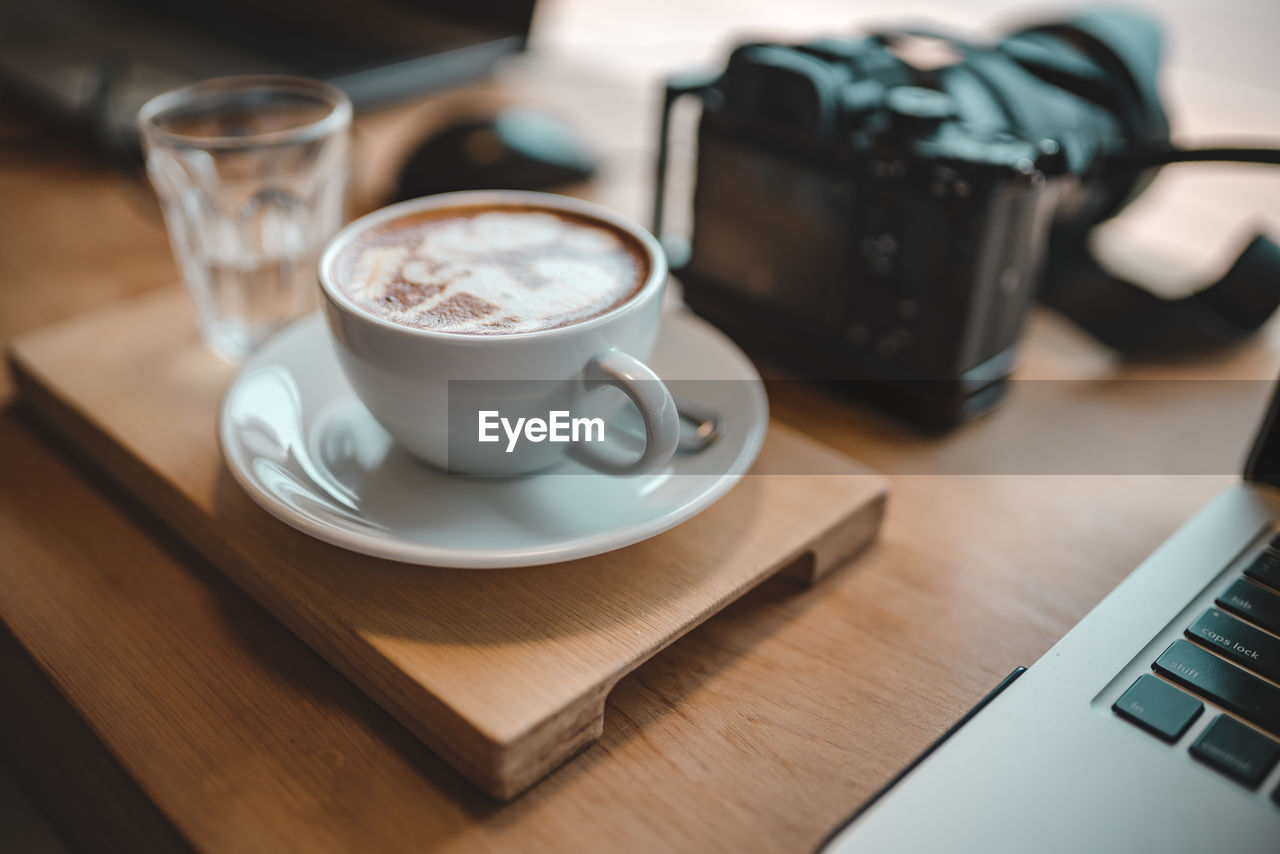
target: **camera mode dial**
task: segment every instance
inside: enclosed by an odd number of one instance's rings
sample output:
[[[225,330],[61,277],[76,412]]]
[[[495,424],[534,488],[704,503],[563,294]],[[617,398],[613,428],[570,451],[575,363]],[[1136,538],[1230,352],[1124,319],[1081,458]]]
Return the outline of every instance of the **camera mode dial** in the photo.
[[[898,86],[889,89],[885,96],[885,104],[894,117],[894,122],[899,128],[916,133],[930,133],[945,120],[955,117],[958,113],[956,104],[953,98],[945,92],[913,86]]]

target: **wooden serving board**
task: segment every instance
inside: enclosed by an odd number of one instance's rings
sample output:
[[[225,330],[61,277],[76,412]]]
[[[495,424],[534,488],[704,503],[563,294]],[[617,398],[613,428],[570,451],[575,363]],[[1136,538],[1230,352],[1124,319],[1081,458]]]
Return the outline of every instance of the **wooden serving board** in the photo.
[[[184,293],[165,291],[73,319],[14,341],[9,360],[25,406],[82,450],[384,708],[476,784],[500,799],[515,796],[600,736],[606,696],[620,678],[767,577],[783,571],[806,582],[821,577],[866,546],[879,529],[887,493],[886,481],[851,460],[774,421],[754,472],[701,515],[651,540],[607,554],[556,565],[506,570],[469,571],[413,566],[371,558],[319,542],[278,521],[249,500],[225,469],[216,443],[215,424],[220,398],[234,371],[201,346]]]

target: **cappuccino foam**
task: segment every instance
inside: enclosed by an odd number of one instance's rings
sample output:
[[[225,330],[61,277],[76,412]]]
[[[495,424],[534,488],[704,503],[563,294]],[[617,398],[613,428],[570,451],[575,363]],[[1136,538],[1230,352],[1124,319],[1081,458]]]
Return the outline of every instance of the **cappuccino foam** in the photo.
[[[647,256],[634,238],[606,223],[558,211],[528,207],[489,206],[448,208],[411,214],[374,227],[354,240],[338,257],[335,276],[348,299],[370,314],[405,326],[474,335],[527,332],[564,326],[598,316],[626,302],[648,278]]]

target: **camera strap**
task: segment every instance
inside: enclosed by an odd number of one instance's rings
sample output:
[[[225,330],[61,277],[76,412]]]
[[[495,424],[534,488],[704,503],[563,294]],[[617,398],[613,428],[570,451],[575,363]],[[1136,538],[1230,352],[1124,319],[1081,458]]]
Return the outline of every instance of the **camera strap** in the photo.
[[[1054,245],[1038,294],[1040,302],[1062,314],[1099,341],[1125,355],[1137,357],[1164,357],[1199,354],[1239,342],[1255,332],[1280,306],[1280,247],[1263,234],[1256,234],[1223,277],[1191,295],[1177,299],[1163,299],[1140,286],[1111,274],[1093,257],[1082,237]]]
[[[1160,44],[1153,29],[1131,26],[1128,17],[1094,11],[1066,23],[1029,28],[1000,43],[994,51],[984,51],[960,39],[936,33],[965,54],[972,72],[988,79],[993,96],[1016,87],[1000,85],[1000,79],[1020,70],[1110,110],[1125,128],[1133,150],[1110,164],[1117,189],[1111,210],[1099,209],[1099,216],[1108,216],[1143,187],[1142,170],[1170,163],[1200,161],[1278,163],[1280,156],[1275,149],[1253,148],[1180,149],[1169,145],[1169,127],[1154,86]],[[1129,357],[1167,357],[1202,353],[1236,343],[1254,333],[1280,307],[1280,247],[1261,233],[1255,236],[1221,279],[1181,299],[1165,299],[1108,271],[1089,251],[1086,231],[1054,234],[1038,298],[1104,344]],[[1034,127],[1042,123],[1017,111],[1005,100],[1000,101],[1014,127]],[[1060,40],[1091,60],[1083,63],[1073,53],[1047,50],[1039,40],[1046,35]],[[1023,111],[1036,109],[1033,99],[1017,106]]]
[[[1263,234],[1255,235],[1222,278],[1181,299],[1165,299],[1106,270],[1087,247],[1087,230],[1054,235],[1038,299],[1103,343],[1126,356],[1159,358],[1200,354],[1242,341],[1264,324],[1280,305],[1280,247]],[[998,48],[1025,70],[1054,85],[1107,107],[1125,127],[1132,149],[1105,165],[1116,183],[1115,208],[1098,210],[1103,219],[1125,205],[1155,173],[1143,170],[1171,163],[1216,161],[1277,164],[1280,153],[1271,148],[1220,148],[1182,149],[1169,144],[1169,127],[1155,88],[1159,43],[1154,29],[1131,26],[1127,17],[1094,11],[1067,23],[1035,27],[1003,42]],[[1036,36],[1043,34],[1058,37],[1091,58],[1082,71],[1065,53],[1037,50]]]

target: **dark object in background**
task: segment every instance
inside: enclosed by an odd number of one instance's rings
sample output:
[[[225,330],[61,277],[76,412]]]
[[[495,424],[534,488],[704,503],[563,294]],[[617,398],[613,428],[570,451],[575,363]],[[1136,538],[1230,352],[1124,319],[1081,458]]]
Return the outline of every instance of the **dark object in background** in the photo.
[[[595,171],[596,159],[581,138],[569,126],[546,114],[526,108],[512,108],[503,110],[491,118],[466,119],[440,129],[428,137],[408,158],[398,178],[397,201],[443,192],[478,189],[544,190],[589,179]]]
[[[364,0],[358,4],[326,0],[200,0],[193,2],[159,0],[0,0],[0,89],[6,98],[17,98],[62,125],[89,137],[95,145],[114,155],[133,158],[138,152],[135,119],[139,107],[153,95],[200,79],[237,74],[264,73],[298,75],[324,80],[347,92],[357,109],[453,85],[484,75],[500,57],[525,49],[535,0]]]
[[[749,348],[769,353],[930,429],[944,429],[986,412],[1003,394],[1029,306],[1036,295],[1121,352],[1145,355],[1196,352],[1238,340],[1256,329],[1280,301],[1280,247],[1257,237],[1224,280],[1184,300],[1164,300],[1109,275],[1090,257],[1085,241],[1090,228],[1120,209],[1150,182],[1155,164],[1191,159],[1275,161],[1276,151],[1224,149],[1184,152],[1170,147],[1168,124],[1154,88],[1161,41],[1155,23],[1134,13],[1107,11],[1022,30],[987,48],[918,31],[878,33],[850,40],[824,39],[797,46],[749,43],[735,48],[722,75],[668,81],[655,200],[655,232],[661,225],[671,108],[683,94],[702,99],[690,254],[680,273],[687,303]],[[909,62],[908,50],[923,43],[955,55],[941,65]]]

